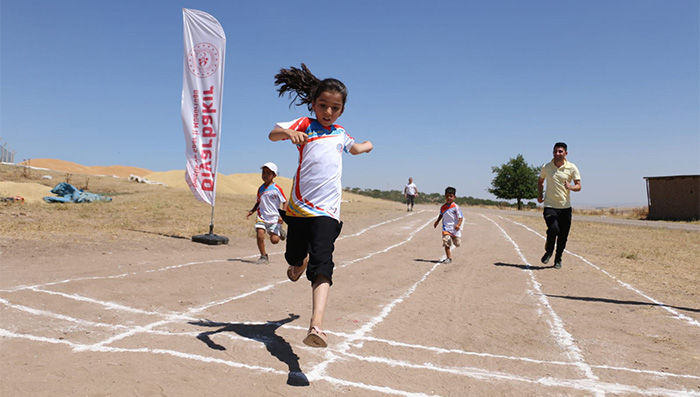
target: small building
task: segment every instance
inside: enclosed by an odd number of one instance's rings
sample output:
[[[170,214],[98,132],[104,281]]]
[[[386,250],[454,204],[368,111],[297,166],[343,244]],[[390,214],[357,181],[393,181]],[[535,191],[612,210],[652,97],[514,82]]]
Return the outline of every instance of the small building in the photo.
[[[687,221],[700,219],[700,175],[681,175],[677,176],[643,177],[646,181],[649,213],[647,219],[654,220],[680,220]]]

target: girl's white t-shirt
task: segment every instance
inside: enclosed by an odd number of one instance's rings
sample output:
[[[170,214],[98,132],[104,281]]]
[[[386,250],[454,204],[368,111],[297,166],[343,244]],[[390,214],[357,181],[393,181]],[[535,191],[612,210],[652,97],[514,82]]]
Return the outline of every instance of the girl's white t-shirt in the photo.
[[[294,178],[288,212],[288,216],[303,217],[329,216],[337,220],[340,220],[340,208],[342,189],[341,179],[342,173],[342,152],[348,152],[354,143],[354,138],[347,134],[343,126],[335,125],[326,128],[314,119],[307,117],[303,117],[292,121],[276,123],[276,127],[304,132],[308,135],[308,142],[296,145],[299,155],[298,165]]]

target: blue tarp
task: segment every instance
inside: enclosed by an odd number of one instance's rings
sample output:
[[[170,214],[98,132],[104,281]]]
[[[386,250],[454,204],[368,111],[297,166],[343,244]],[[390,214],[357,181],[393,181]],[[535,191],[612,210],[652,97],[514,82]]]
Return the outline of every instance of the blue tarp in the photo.
[[[56,202],[61,203],[66,203],[70,202],[79,203],[99,201],[112,201],[112,198],[93,193],[84,192],[83,190],[78,189],[72,185],[64,182],[61,182],[52,189],[50,192],[56,194],[60,197],[47,196],[43,198],[45,202],[52,203]]]

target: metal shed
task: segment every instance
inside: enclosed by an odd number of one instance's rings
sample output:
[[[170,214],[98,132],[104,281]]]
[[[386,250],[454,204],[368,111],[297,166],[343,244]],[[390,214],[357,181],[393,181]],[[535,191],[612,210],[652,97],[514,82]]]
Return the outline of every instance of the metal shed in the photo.
[[[646,181],[648,202],[649,210],[648,219],[657,220],[682,220],[687,221],[700,219],[700,175],[680,175],[677,176],[643,177]]]

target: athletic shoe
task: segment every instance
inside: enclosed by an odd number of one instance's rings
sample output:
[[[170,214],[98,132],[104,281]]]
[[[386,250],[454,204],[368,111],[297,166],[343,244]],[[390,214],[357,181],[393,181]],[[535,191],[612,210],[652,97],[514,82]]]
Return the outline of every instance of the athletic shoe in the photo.
[[[281,227],[280,228],[280,236],[279,234],[280,240],[284,241],[286,239],[287,235],[287,233],[285,229]]]
[[[552,253],[550,252],[544,252],[546,253],[542,256],[541,261],[543,264],[547,264],[551,258],[552,257]]]
[[[561,259],[557,260],[555,260],[554,267],[556,269],[561,269],[562,267]]]
[[[269,259],[267,255],[261,255],[259,259],[255,262],[258,264],[265,264],[269,263]]]
[[[452,259],[448,258],[447,258],[443,260],[442,263],[447,264],[451,263],[452,261]]]

